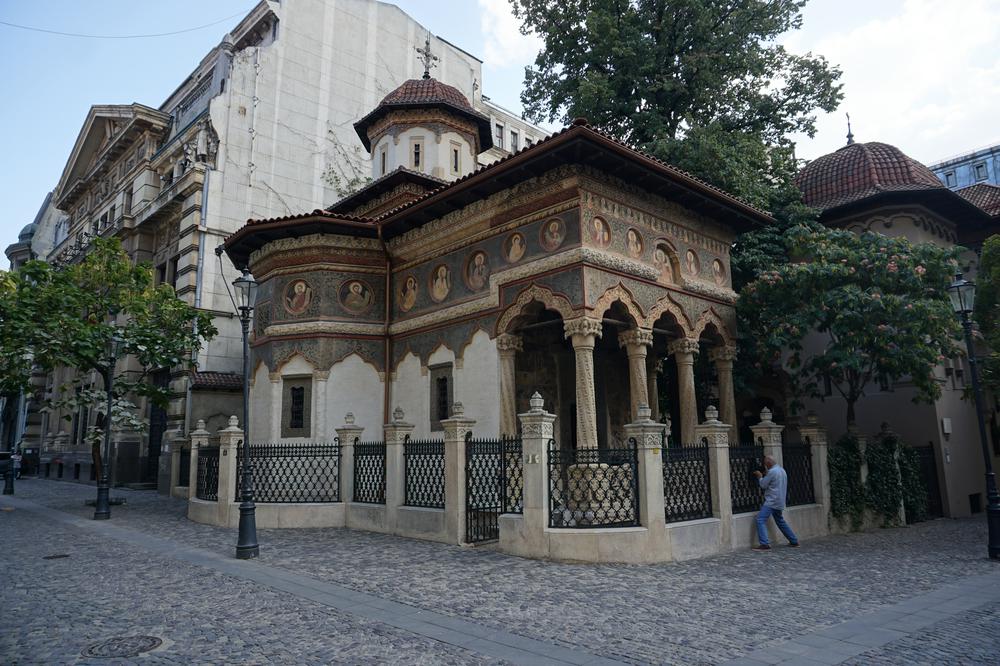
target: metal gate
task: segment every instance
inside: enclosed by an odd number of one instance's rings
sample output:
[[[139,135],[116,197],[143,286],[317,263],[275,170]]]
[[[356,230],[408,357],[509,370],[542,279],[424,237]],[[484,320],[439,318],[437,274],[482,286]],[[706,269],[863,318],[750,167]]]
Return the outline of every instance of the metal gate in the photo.
[[[918,455],[921,478],[927,491],[927,505],[926,512],[928,518],[939,518],[943,517],[943,512],[935,453],[933,445],[913,447]]]
[[[499,536],[499,514],[504,513],[522,513],[523,489],[522,444],[520,438],[504,437],[497,439],[472,439],[471,432],[466,435],[466,541],[471,544],[497,540]]]

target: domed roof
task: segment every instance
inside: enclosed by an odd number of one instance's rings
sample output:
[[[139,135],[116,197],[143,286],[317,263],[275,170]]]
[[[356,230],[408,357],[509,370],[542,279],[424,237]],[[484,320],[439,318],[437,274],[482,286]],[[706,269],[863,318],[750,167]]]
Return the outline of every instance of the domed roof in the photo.
[[[832,153],[820,157],[807,164],[797,175],[795,181],[802,193],[804,202],[808,205],[822,210],[826,210],[862,200],[885,192],[915,190],[946,189],[939,179],[924,165],[906,155],[895,146],[878,142],[851,143]]]
[[[35,233],[37,229],[37,225],[34,223],[28,223],[20,232],[18,238],[19,241],[30,241]]]
[[[371,150],[367,129],[377,120],[392,110],[415,108],[442,108],[467,118],[477,124],[481,152],[493,147],[489,118],[474,109],[467,98],[456,88],[426,75],[421,79],[410,79],[384,97],[375,109],[355,124],[355,128],[366,149]]]

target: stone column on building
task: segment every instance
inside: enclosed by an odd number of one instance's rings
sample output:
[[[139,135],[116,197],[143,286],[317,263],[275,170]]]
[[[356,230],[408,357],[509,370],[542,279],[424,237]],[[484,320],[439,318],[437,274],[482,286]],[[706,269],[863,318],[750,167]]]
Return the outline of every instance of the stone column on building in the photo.
[[[519,336],[507,333],[497,336],[496,342],[500,367],[500,434],[513,436],[517,434],[518,423],[516,405],[516,385],[515,362],[517,352],[522,350],[522,341]]]
[[[191,433],[191,443],[188,482],[188,499],[196,498],[197,486],[198,457],[200,448],[207,446],[210,434],[206,429],[204,420],[198,420],[195,429]]]
[[[392,422],[384,425],[384,434],[386,450],[385,487],[386,526],[388,532],[393,533],[397,530],[398,510],[405,503],[405,478],[404,447],[405,443],[414,430],[414,425],[405,421],[405,415],[402,409],[397,406],[393,412]]]
[[[652,543],[660,543],[666,530],[665,516],[662,456],[663,433],[666,426],[651,419],[651,411],[644,403],[637,408],[637,418],[631,423],[624,426],[627,438],[634,438],[637,443],[638,468],[639,514],[641,524],[649,530]]]
[[[219,525],[236,526],[238,514],[235,510],[237,503],[236,489],[238,448],[242,447],[243,443],[244,431],[239,426],[238,418],[234,415],[229,418],[228,427],[219,430],[219,457],[218,490],[217,501]]]
[[[465,417],[462,402],[457,402],[453,405],[451,418],[440,421],[444,431],[445,465],[445,525],[448,542],[457,544],[466,543],[466,436],[472,433],[476,420]]]
[[[720,420],[732,426],[731,439],[737,439],[738,420],[736,415],[735,394],[733,375],[733,363],[736,359],[738,348],[735,346],[727,345],[710,349],[709,358],[715,365],[718,379]]]
[[[760,423],[750,426],[753,436],[754,443],[762,446],[764,455],[772,457],[778,465],[783,465],[782,444],[782,434],[784,427],[773,422],[771,411],[765,407],[760,412]]]
[[[695,390],[694,371],[694,354],[700,350],[699,340],[690,338],[683,338],[672,342],[668,345],[668,352],[674,356],[677,364],[678,385],[677,389],[680,408],[680,429],[681,445],[690,444],[697,440],[695,429],[698,424],[697,406]]]
[[[656,421],[660,420],[658,379],[657,378],[660,363],[654,354],[650,353],[646,358],[647,396],[651,413],[651,418]]]
[[[626,350],[629,366],[630,406],[631,421],[639,421],[639,406],[649,406],[649,400],[647,376],[647,352],[653,341],[652,330],[637,328],[625,331],[619,334],[619,345]]]
[[[353,502],[354,474],[354,445],[359,440],[364,429],[356,424],[354,414],[349,411],[344,418],[344,424],[336,429],[340,453],[340,482],[339,486],[340,500],[345,504]],[[350,511],[346,512],[348,527],[350,519]]]
[[[181,454],[187,443],[188,439],[181,430],[174,430],[166,433],[164,437],[167,442],[166,447],[167,450],[160,455],[169,455],[169,465],[166,495],[174,497],[175,489],[179,486]],[[191,485],[190,476],[187,484]],[[199,423],[204,424],[204,421],[199,420]]]
[[[705,411],[706,421],[695,428],[695,437],[699,442],[703,438],[707,441],[708,447],[713,516],[720,519],[720,544],[724,550],[728,550],[732,543],[732,509],[729,446],[730,425],[718,420],[718,410],[713,406],[709,406]]]
[[[545,411],[543,397],[536,391],[529,400],[530,410],[519,415],[522,441],[523,482],[522,511],[522,533],[518,535],[507,535],[502,529],[500,535],[501,543],[512,546],[511,551],[521,555],[548,556],[544,535],[549,522],[548,452],[550,442],[553,438],[553,426],[556,416]]]
[[[806,416],[804,425],[800,426],[799,431],[803,441],[811,447],[812,472],[814,487],[814,494],[816,502],[824,505],[829,511],[830,503],[830,484],[828,460],[828,436],[825,428],[821,426],[815,413],[810,412]]]
[[[565,337],[571,339],[575,357],[575,379],[577,436],[576,449],[597,448],[598,444],[596,416],[596,403],[594,377],[594,349],[596,340],[601,334],[602,326],[601,321],[585,317],[565,321]]]

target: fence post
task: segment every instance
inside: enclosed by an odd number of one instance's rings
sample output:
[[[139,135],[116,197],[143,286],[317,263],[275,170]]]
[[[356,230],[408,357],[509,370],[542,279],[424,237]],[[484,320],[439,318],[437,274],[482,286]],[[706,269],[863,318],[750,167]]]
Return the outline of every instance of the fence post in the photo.
[[[195,430],[191,432],[191,451],[189,468],[188,489],[188,498],[191,499],[196,497],[198,481],[198,453],[200,448],[208,445],[208,438],[210,433],[205,429],[205,424],[204,420],[198,420],[196,426]]]
[[[467,454],[465,440],[467,433],[471,433],[476,421],[464,416],[464,410],[461,402],[457,402],[453,405],[451,418],[440,421],[444,431],[445,473],[445,518],[447,537],[450,541],[457,544],[466,543],[466,458]]]
[[[804,442],[810,445],[811,449],[812,469],[815,499],[829,510],[830,506],[830,486],[828,460],[828,442],[826,429],[821,426],[815,413],[810,412],[806,416],[806,424],[799,429]]]
[[[339,442],[340,457],[339,468],[340,479],[338,487],[341,502],[347,503],[353,501],[354,487],[354,444],[360,437],[363,431],[362,427],[355,425],[355,418],[352,412],[348,412],[344,419],[344,425],[335,429]]]
[[[236,500],[237,450],[243,444],[243,431],[238,424],[238,418],[234,415],[229,418],[229,426],[219,431],[219,462],[218,485],[218,517],[221,525],[229,525],[230,507]]]
[[[548,472],[548,446],[553,437],[553,424],[556,416],[544,410],[544,400],[537,391],[529,399],[530,411],[518,415],[521,428],[523,468],[523,517],[522,522],[525,538],[531,551],[543,552],[543,535],[549,521]]]
[[[665,517],[662,448],[663,434],[666,426],[651,419],[651,410],[646,404],[637,406],[637,420],[624,426],[626,437],[636,441],[639,467],[638,472],[638,491],[640,524],[648,528],[651,539],[658,540],[661,534],[666,532]]]
[[[386,525],[390,533],[395,533],[397,529],[398,509],[405,501],[405,482],[404,443],[415,428],[413,424],[404,421],[405,414],[401,408],[397,406],[393,413],[393,420],[389,423],[384,425],[384,434],[386,449],[385,487]]]
[[[771,456],[778,465],[783,467],[782,442],[782,433],[784,427],[773,422],[771,411],[765,407],[760,412],[760,423],[750,426],[755,443],[762,443],[764,456]]]
[[[179,485],[181,454],[187,439],[181,430],[175,430],[170,432],[171,435],[168,440],[167,448],[170,456],[167,489],[167,497],[174,497],[175,488]],[[188,495],[190,498],[190,490]]]
[[[713,515],[720,519],[720,544],[727,550],[732,545],[732,501],[730,471],[729,442],[730,425],[718,421],[718,410],[713,406],[709,406],[705,411],[706,421],[695,427],[695,436],[698,441],[706,439],[708,447]]]

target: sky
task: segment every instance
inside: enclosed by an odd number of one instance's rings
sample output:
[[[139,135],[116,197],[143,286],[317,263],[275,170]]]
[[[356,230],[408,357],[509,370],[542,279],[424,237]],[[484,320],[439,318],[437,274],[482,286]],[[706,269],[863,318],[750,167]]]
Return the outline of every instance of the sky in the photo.
[[[168,3],[128,0],[0,0],[0,21],[49,30],[112,36],[142,35],[187,30],[181,34],[131,39],[93,39],[64,36],[0,25],[0,85],[5,101],[0,108],[0,195],[6,212],[0,219],[0,248],[14,242],[21,228],[32,221],[47,192],[56,185],[90,105],[138,102],[157,107],[255,3],[251,0],[172,0]],[[780,39],[791,51],[820,53],[842,69],[845,98],[837,112],[820,115],[816,137],[798,137],[798,156],[809,160],[844,145],[848,111],[856,141],[884,141],[926,164],[1000,142],[1000,49],[1000,0],[811,0],[803,12],[803,28]],[[494,102],[519,113],[524,67],[532,63],[541,43],[536,37],[521,35],[507,0],[397,0],[393,2],[433,32],[483,60],[483,90]]]

